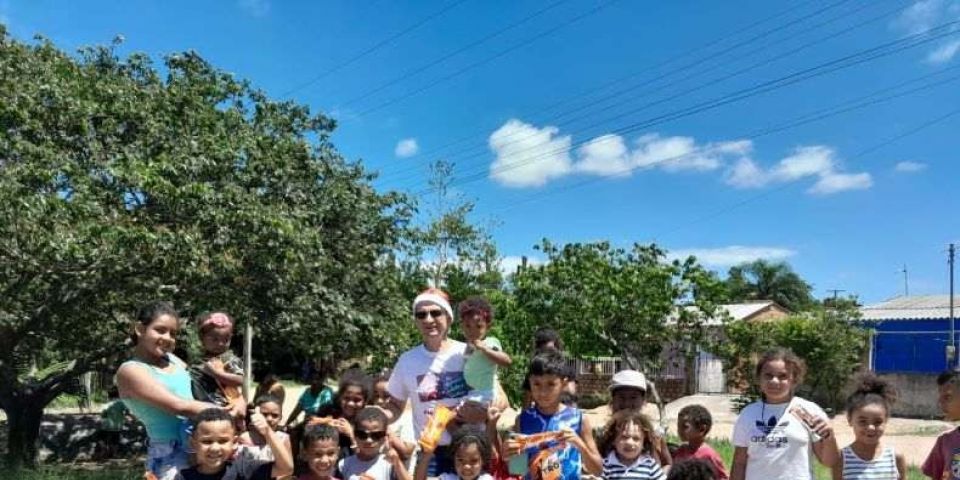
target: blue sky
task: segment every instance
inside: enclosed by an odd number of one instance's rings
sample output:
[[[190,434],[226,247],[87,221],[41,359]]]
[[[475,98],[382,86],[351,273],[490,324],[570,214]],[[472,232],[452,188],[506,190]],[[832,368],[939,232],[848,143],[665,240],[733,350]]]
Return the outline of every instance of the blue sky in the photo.
[[[911,294],[947,291],[946,243],[960,240],[957,188],[960,184],[960,116],[943,117],[960,106],[960,28],[960,0],[812,0],[800,2],[741,1],[732,9],[729,2],[616,0],[491,1],[449,0],[432,2],[228,0],[209,2],[76,2],[0,0],[0,19],[18,39],[42,33],[67,50],[124,36],[121,52],[144,51],[156,57],[192,48],[221,68],[248,79],[274,97],[291,98],[338,118],[340,125],[333,139],[343,154],[383,173],[377,186],[423,193],[428,162],[441,157],[456,163],[459,191],[477,202],[476,221],[498,221],[494,234],[507,266],[523,254],[537,258],[532,246],[544,237],[559,242],[608,239],[617,244],[655,241],[677,254],[694,253],[721,273],[733,263],[758,257],[786,260],[824,296],[837,287],[873,303],[902,292],[902,266],[908,265]],[[712,103],[738,93],[911,35],[922,44],[718,106]],[[844,105],[861,107],[791,127],[798,119]]]

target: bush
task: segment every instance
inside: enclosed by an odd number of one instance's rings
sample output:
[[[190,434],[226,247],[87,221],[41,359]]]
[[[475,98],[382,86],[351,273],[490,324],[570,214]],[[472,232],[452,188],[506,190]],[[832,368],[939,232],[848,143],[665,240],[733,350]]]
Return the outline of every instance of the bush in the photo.
[[[758,356],[767,349],[778,346],[788,348],[806,361],[809,370],[804,383],[798,387],[798,394],[819,404],[829,411],[842,409],[845,388],[850,379],[862,366],[862,359],[867,347],[867,331],[856,324],[855,309],[838,310],[822,309],[817,311],[770,322],[730,322],[723,328],[727,341],[718,343],[718,354],[724,360],[728,381],[734,387],[744,389],[744,398],[734,404],[740,408],[760,397],[754,376]]]

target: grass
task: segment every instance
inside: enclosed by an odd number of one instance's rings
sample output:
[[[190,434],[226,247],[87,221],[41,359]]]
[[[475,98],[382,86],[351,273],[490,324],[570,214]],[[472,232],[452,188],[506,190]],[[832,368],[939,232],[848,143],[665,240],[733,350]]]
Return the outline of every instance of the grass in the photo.
[[[26,470],[15,472],[0,469],[0,480],[59,480],[63,479],[80,480],[127,480],[143,478],[143,468],[115,469],[81,469],[62,466],[42,467],[37,471]]]
[[[732,463],[734,449],[733,444],[726,440],[719,440],[711,439],[708,443],[713,447],[724,460],[724,464],[729,467]],[[831,472],[825,466],[815,463],[815,478],[818,480],[832,480]],[[927,478],[921,472],[918,467],[912,465],[908,467],[906,480],[924,480]]]

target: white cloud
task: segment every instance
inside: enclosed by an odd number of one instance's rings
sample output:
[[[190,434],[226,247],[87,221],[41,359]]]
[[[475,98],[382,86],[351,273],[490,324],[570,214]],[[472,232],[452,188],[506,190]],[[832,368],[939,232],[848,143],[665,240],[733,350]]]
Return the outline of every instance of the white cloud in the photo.
[[[739,188],[757,188],[765,186],[768,182],[767,174],[750,158],[740,158],[737,162],[728,172],[726,182],[730,185]]]
[[[792,182],[811,177],[818,177],[817,181],[807,192],[812,194],[827,195],[844,191],[870,188],[872,184],[872,176],[868,173],[844,173],[839,171],[839,162],[833,149],[825,145],[797,147],[791,154],[766,171],[751,159],[742,157],[726,174],[726,183],[737,188],[761,188],[771,184]]]
[[[905,173],[913,173],[922,171],[926,169],[927,165],[924,163],[909,161],[903,161],[896,164],[895,169],[896,172]]]
[[[510,275],[516,273],[518,268],[523,264],[523,257],[519,256],[506,256],[500,259],[499,268],[504,275]],[[527,266],[543,265],[543,262],[541,259],[534,257],[527,257]]]
[[[509,187],[530,187],[541,186],[551,179],[562,177],[572,171],[572,162],[570,156],[571,136],[559,136],[559,129],[552,126],[539,128],[516,119],[511,119],[490,135],[489,144],[496,156],[490,168],[490,176],[496,181]]]
[[[716,267],[728,267],[760,259],[769,260],[781,260],[797,255],[794,250],[780,247],[746,246],[733,245],[719,248],[699,248],[679,249],[668,252],[668,259],[678,259],[682,260],[690,256],[694,256],[704,265]]]
[[[271,5],[269,0],[238,0],[238,6],[249,14],[258,17],[264,16],[270,11]]]
[[[798,147],[793,154],[781,160],[770,173],[772,181],[787,182],[814,175],[823,175],[833,171],[834,167],[834,151],[826,146],[809,146],[807,147]]]
[[[815,185],[808,190],[808,193],[819,195],[827,195],[844,191],[853,190],[861,190],[870,188],[873,184],[872,178],[869,173],[847,174],[831,172],[821,176]]]
[[[575,166],[577,170],[586,173],[609,176],[629,175],[631,167],[628,149],[622,137],[618,135],[607,134],[593,139],[582,146],[579,150],[580,159]]]
[[[419,147],[415,138],[407,138],[399,141],[396,146],[394,152],[397,157],[402,158],[407,158],[416,155],[419,151]]]
[[[949,62],[951,60],[960,52],[960,39],[943,44],[936,49],[928,53],[926,59],[928,63],[937,64]]]
[[[948,22],[960,20],[960,0],[920,0],[915,2],[902,13],[892,24],[895,29],[909,35],[914,35],[924,32]],[[936,45],[933,50],[928,52],[925,59],[929,63],[936,64],[948,62],[957,56],[960,51],[960,40],[946,40]],[[954,26],[946,30],[940,30],[939,33],[954,32],[959,31],[960,27]]]

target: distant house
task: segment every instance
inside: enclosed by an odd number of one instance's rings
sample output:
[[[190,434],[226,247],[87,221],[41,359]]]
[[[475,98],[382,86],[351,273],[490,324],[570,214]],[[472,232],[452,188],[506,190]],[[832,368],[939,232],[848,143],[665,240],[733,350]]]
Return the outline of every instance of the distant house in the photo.
[[[949,295],[928,295],[924,296],[901,296],[873,305],[865,306],[860,309],[861,321],[872,333],[866,362],[869,369],[893,382],[900,392],[900,399],[893,409],[896,414],[915,416],[938,416],[935,378],[937,374],[948,368],[947,348],[950,344]],[[960,315],[960,297],[954,296],[956,314]],[[960,322],[954,319],[955,335],[960,333]]]
[[[689,378],[682,345],[673,344],[664,349],[661,355],[662,369],[657,372],[646,372],[651,380],[655,381],[662,397],[667,401],[692,393],[727,393],[727,384],[722,361],[707,351],[700,350],[692,367],[694,378]],[[790,314],[786,309],[771,301],[758,301],[744,303],[720,305],[716,317],[706,319],[704,323],[709,335],[717,338],[723,335],[722,329],[724,318],[734,321],[767,322],[783,318]],[[578,373],[579,389],[582,395],[605,392],[611,376],[623,367],[621,359],[614,357],[597,357],[572,361]]]

